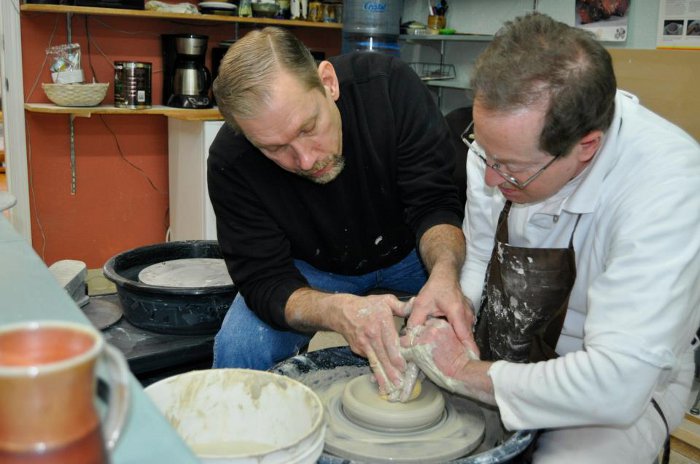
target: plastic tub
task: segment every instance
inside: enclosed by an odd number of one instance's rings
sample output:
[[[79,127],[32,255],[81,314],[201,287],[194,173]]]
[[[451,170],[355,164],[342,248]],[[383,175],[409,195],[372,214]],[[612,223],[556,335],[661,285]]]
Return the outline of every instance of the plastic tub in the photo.
[[[212,369],[191,372],[167,378],[148,386],[145,390],[185,442],[204,463],[259,464],[315,464],[323,451],[325,428],[323,407],[319,398],[311,389],[291,378],[267,372],[242,369]]]

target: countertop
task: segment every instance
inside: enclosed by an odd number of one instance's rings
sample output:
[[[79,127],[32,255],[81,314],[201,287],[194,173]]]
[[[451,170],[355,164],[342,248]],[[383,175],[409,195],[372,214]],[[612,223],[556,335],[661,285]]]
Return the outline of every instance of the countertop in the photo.
[[[46,266],[32,248],[14,229],[4,216],[0,213],[0,324],[42,319],[64,320],[91,324],[67,293],[60,286]],[[112,457],[113,464],[134,464],[163,462],[171,464],[188,463],[197,463],[198,461],[144,392],[139,383],[131,376],[131,408],[129,417]]]

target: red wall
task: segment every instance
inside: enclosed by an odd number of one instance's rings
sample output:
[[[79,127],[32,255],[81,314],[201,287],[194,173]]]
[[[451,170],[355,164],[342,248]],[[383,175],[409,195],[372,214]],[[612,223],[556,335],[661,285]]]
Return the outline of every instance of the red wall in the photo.
[[[69,135],[69,115],[24,112],[26,117],[33,246],[48,266],[59,259],[76,259],[86,262],[88,268],[99,268],[114,255],[131,248],[164,241],[169,223],[168,210],[167,117],[160,116],[93,115],[89,118],[76,117],[74,121],[77,191],[71,195]],[[162,71],[160,35],[166,33],[195,33],[209,35],[208,62],[211,50],[219,41],[235,37],[235,23],[209,23],[102,16],[86,16],[90,37],[90,54],[85,25],[85,15],[74,15],[72,19],[72,42],[81,44],[82,64],[87,80],[92,80],[91,63],[98,82],[110,82],[110,88],[103,104],[113,103],[113,61],[144,61],[153,63],[152,104],[161,105]],[[21,17],[24,91],[26,102],[48,103],[40,84],[51,80],[45,49],[49,46],[66,43],[66,15],[24,12]],[[325,51],[329,57],[340,52],[341,30],[295,28],[294,32],[313,50]],[[239,36],[249,29],[241,25]]]

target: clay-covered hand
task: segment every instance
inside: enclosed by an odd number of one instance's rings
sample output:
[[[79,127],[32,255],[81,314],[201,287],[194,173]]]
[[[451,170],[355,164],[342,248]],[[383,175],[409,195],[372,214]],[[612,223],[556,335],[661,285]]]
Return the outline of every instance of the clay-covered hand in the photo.
[[[411,328],[400,340],[403,355],[407,361],[413,362],[438,386],[449,391],[481,400],[486,402],[493,403],[492,394],[492,387],[489,379],[475,379],[474,384],[468,384],[464,381],[467,376],[467,367],[474,362],[480,362],[464,346],[457,336],[451,324],[443,319],[431,318],[422,325]],[[480,371],[481,375],[485,377],[485,364]],[[486,387],[482,392],[478,387]]]
[[[479,350],[473,338],[474,312],[471,302],[464,296],[458,282],[452,279],[444,278],[431,274],[429,279],[416,297],[411,302],[411,310],[407,325],[408,330],[421,325],[431,318],[446,318],[453,327],[454,332],[465,348],[471,352],[474,357],[478,357]]]
[[[398,401],[403,402],[407,402],[416,398],[420,394],[422,381],[425,377],[425,375],[414,362],[408,362],[403,379],[403,385],[399,393]]]
[[[385,295],[372,295],[354,298],[353,301],[343,307],[343,326],[341,332],[348,342],[352,351],[368,359],[381,393],[387,396],[402,388],[404,372],[406,368],[406,363],[400,351],[399,338],[394,321],[394,316],[407,316],[408,306],[390,293]]]

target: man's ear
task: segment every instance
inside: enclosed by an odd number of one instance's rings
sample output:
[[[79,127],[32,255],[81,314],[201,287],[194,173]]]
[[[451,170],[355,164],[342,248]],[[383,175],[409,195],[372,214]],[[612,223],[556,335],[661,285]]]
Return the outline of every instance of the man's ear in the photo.
[[[583,162],[587,162],[591,160],[597,152],[601,145],[604,133],[599,130],[594,130],[585,135],[578,144],[579,150],[579,161]]]
[[[330,95],[334,101],[337,101],[340,95],[338,79],[334,68],[332,64],[328,61],[322,61],[318,67],[318,73],[322,83],[326,90]]]

